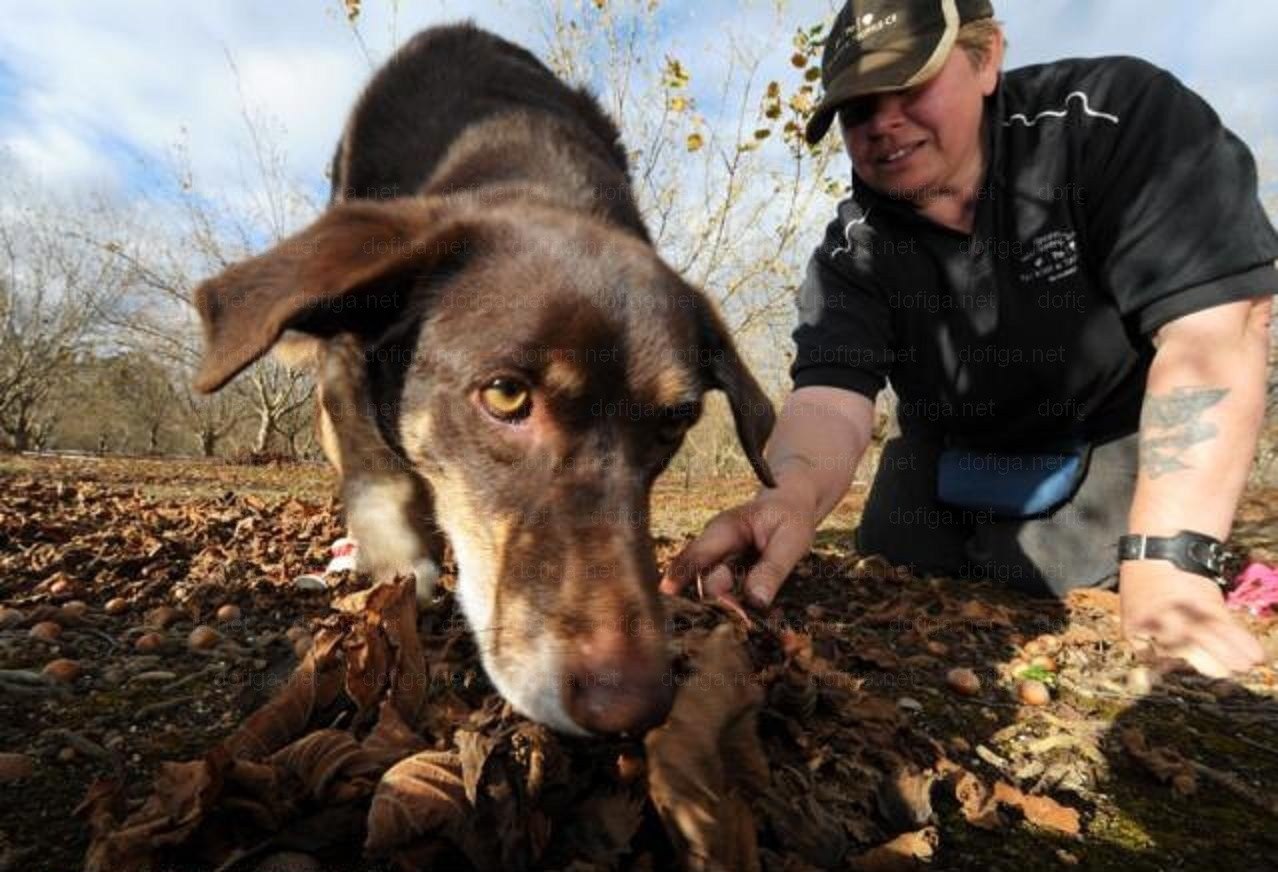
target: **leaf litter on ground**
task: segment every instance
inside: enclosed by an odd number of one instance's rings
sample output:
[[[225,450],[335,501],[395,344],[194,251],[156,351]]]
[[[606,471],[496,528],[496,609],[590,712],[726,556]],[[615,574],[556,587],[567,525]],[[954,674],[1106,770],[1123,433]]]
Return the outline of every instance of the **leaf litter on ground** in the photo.
[[[488,685],[449,594],[420,614],[404,586],[367,587],[352,575],[320,595],[296,593],[290,577],[322,565],[325,544],[341,531],[334,504],[223,495],[158,499],[105,480],[62,482],[17,477],[0,500],[0,592],[21,617],[0,638],[15,669],[29,669],[25,629],[44,619],[64,626],[64,652],[89,665],[72,692],[112,693],[100,680],[109,669],[182,676],[140,688],[165,688],[227,661],[238,675],[267,675],[242,661],[259,654],[271,662],[267,693],[240,693],[256,701],[237,725],[181,707],[158,719],[185,724],[198,757],[165,761],[159,750],[142,751],[154,779],[148,792],[113,743],[80,805],[81,820],[94,834],[85,867],[122,870],[171,861],[225,869],[269,868],[275,857],[306,857],[337,867],[612,868],[899,868],[875,863],[952,863],[956,826],[1007,834],[1025,822],[1042,831],[1086,839],[1106,802],[1113,760],[1102,738],[1115,706],[1133,704],[1126,679],[1135,661],[1117,640],[1116,596],[1095,590],[1071,598],[1059,620],[1042,622],[1031,604],[942,580],[919,579],[876,558],[846,557],[828,549],[801,564],[774,612],[744,626],[715,606],[682,599],[667,602],[680,687],[671,721],[644,741],[563,739],[514,715]],[[1169,675],[1144,701],[1166,707],[1180,699],[1200,700],[1259,736],[1266,710],[1204,684]],[[1060,696],[1040,710],[1016,705],[1009,663],[1046,653],[1055,657]],[[1248,787],[1219,757],[1197,760],[1200,748],[1164,737],[1145,745],[1180,757],[1166,794],[1186,770],[1245,799]],[[130,647],[157,606],[167,607],[166,646],[148,662]],[[174,643],[200,621],[217,626],[225,641],[204,660]],[[957,698],[944,683],[953,666],[973,669],[982,679],[976,698]],[[308,623],[310,647],[294,668],[284,629]],[[99,749],[101,734],[63,728],[68,742]],[[217,624],[213,614],[230,600],[244,612],[242,620]],[[81,618],[59,608],[69,595],[89,602]],[[224,698],[185,684],[216,711]],[[1272,672],[1263,671],[1246,686],[1273,689]],[[740,676],[740,681],[706,682],[706,675]],[[1146,765],[1123,739],[1125,758]]]

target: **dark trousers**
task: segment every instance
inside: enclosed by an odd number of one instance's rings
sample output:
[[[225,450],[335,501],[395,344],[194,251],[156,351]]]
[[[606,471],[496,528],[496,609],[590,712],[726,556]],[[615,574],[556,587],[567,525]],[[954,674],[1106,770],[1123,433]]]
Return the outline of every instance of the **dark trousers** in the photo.
[[[958,508],[936,500],[936,472],[941,446],[933,441],[903,436],[887,441],[857,532],[857,548],[863,554],[880,554],[896,565],[908,565],[918,574],[937,574],[963,579],[993,581],[1038,596],[1062,596],[1070,590],[1083,587],[1111,587],[1117,583],[1116,540],[1126,532],[1138,467],[1138,433],[1093,447],[1085,478],[1071,499],[1046,516],[1029,519],[999,519],[987,510]]]

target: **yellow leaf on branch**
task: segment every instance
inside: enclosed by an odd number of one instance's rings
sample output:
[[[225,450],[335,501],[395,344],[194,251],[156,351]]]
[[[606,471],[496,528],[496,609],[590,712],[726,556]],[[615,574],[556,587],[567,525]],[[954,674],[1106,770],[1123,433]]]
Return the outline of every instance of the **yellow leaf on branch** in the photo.
[[[663,83],[667,88],[676,89],[686,87],[690,81],[690,74],[678,59],[671,57],[667,57],[663,77]]]

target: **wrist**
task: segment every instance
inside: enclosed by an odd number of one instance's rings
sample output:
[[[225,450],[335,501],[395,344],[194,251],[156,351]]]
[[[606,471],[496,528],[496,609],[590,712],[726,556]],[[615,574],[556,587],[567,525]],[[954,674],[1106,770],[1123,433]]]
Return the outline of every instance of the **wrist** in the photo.
[[[1142,534],[1129,534],[1119,538],[1117,555],[1121,568],[1133,563],[1153,563],[1173,567],[1181,573],[1197,575],[1223,588],[1228,586],[1228,579],[1236,559],[1218,538],[1192,530],[1178,530],[1174,535],[1166,536]]]
[[[811,510],[814,521],[818,518],[821,504],[821,489],[815,466],[808,458],[791,455],[772,467],[776,484],[775,488],[761,488],[756,496],[771,496],[800,505],[806,510]]]
[[[1124,600],[1143,601],[1161,601],[1187,598],[1202,602],[1205,598],[1224,602],[1225,590],[1211,579],[1181,570],[1166,561],[1127,561],[1119,565],[1119,594]]]

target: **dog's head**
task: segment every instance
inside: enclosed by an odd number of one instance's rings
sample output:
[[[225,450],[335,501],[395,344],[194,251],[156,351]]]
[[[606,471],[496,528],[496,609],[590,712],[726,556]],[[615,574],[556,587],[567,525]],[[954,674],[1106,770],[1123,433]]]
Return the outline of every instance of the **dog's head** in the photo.
[[[569,732],[636,730],[664,718],[671,696],[658,578],[648,526],[650,489],[699,415],[706,390],[726,392],[745,452],[762,481],[772,483],[761,453],[773,422],[772,406],[740,359],[722,323],[704,297],[667,268],[645,242],[589,217],[551,208],[489,206],[481,213],[423,198],[337,205],[297,236],[201,285],[195,298],[206,332],[206,351],[196,387],[215,391],[265,352],[289,329],[363,346],[372,400],[387,441],[429,483],[459,566],[458,595],[494,684],[517,709],[535,719]]]

